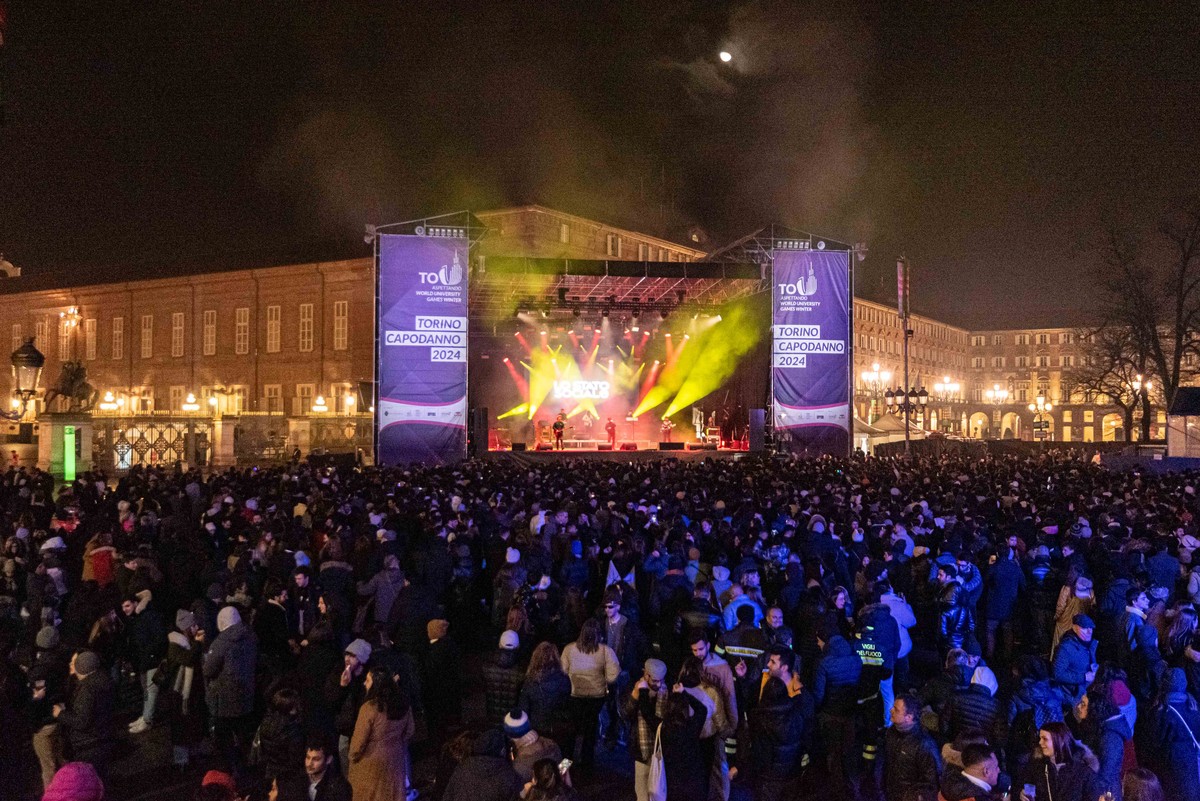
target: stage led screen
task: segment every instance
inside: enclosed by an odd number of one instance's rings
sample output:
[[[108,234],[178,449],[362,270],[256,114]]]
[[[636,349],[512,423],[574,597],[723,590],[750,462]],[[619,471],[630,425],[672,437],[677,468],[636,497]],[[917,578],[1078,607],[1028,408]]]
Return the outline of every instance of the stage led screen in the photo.
[[[844,456],[849,452],[851,418],[849,374],[850,359],[849,320],[852,303],[848,251],[775,250],[773,261],[772,304],[772,370],[773,416],[776,444],[780,450],[802,453],[821,453]]]
[[[468,243],[467,239],[402,235],[379,236],[377,381],[378,399],[376,410],[378,464],[443,464],[464,459],[466,451],[468,317]]]

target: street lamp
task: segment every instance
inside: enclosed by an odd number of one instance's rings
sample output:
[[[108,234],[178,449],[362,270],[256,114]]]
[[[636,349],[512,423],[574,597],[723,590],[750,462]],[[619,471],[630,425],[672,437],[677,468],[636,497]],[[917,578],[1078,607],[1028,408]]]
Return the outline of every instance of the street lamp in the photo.
[[[200,410],[200,405],[197,401],[194,393],[189,392],[181,406],[182,411],[187,412],[196,412]]]
[[[0,417],[9,420],[19,420],[25,415],[29,402],[35,397],[40,380],[41,372],[45,362],[45,357],[34,345],[34,338],[26,338],[23,344],[12,353],[11,360],[14,382],[14,389],[11,410],[0,411]]]
[[[905,421],[906,432],[909,425],[910,416],[915,413],[923,414],[929,400],[929,394],[923,387],[918,391],[915,387],[907,389],[907,393],[902,386],[887,390],[885,394],[885,401],[888,411],[897,415],[903,413]]]
[[[1028,409],[1034,413],[1034,421],[1033,425],[1034,433],[1034,438],[1038,440],[1046,439],[1049,435],[1049,417],[1048,413],[1053,409],[1052,405],[1047,399],[1043,392],[1039,392],[1034,403],[1029,404]]]
[[[1009,394],[1009,390],[1001,388],[999,384],[994,384],[993,388],[985,391],[984,395],[989,402],[997,406],[1002,405],[1007,401]]]
[[[881,370],[879,363],[873,363],[871,370],[865,370],[861,372],[860,377],[870,396],[870,410],[868,416],[869,423],[877,419],[876,406],[879,399],[881,388],[889,383],[892,375],[889,371]]]
[[[1141,439],[1145,440],[1149,439],[1150,419],[1149,394],[1153,383],[1150,379],[1143,381],[1142,374],[1138,374],[1131,383],[1135,396],[1135,404],[1140,401],[1142,408]],[[1128,432],[1127,438],[1132,439],[1132,432]]]

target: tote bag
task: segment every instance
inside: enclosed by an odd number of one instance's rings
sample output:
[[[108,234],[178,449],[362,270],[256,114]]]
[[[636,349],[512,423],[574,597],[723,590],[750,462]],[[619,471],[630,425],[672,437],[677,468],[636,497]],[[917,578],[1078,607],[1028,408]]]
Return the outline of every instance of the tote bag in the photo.
[[[654,749],[649,764],[649,786],[648,791],[649,801],[667,801],[667,783],[661,743],[661,723],[656,732]]]

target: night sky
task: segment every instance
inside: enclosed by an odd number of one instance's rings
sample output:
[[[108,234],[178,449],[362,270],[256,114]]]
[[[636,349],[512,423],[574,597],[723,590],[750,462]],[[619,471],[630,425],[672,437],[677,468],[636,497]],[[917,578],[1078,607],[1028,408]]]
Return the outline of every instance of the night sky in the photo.
[[[857,278],[859,295],[894,301],[894,258],[903,251],[915,266],[913,309],[968,326],[1070,325],[1088,313],[1087,292],[1101,227],[1114,218],[1151,226],[1170,198],[1195,187],[1200,121],[1200,7],[1195,3],[956,3],[903,11],[902,4],[658,2],[353,3],[349,2],[213,2],[166,5],[10,1],[1,82],[8,120],[0,130],[0,251],[30,275],[116,267],[136,273],[185,261],[247,254],[366,255],[361,226],[445,212],[535,202],[675,239],[697,225],[715,246],[773,222],[870,247]]]

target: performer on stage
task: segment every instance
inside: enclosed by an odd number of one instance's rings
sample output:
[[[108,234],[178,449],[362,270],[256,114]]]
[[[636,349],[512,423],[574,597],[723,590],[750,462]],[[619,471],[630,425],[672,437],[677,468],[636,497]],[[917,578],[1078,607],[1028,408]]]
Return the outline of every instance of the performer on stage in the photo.
[[[555,450],[563,450],[563,436],[565,431],[566,423],[565,425],[566,416],[564,412],[560,412],[556,418],[552,426],[553,430]]]
[[[662,442],[671,442],[671,432],[674,427],[674,423],[667,417],[663,417],[660,429],[661,434],[660,434]]]
[[[695,429],[696,439],[701,442],[705,441],[705,417],[702,408],[693,405],[692,414],[692,424]]]
[[[609,417],[605,426],[605,431],[607,435],[609,446],[615,448],[617,432],[617,425],[611,417]]]

